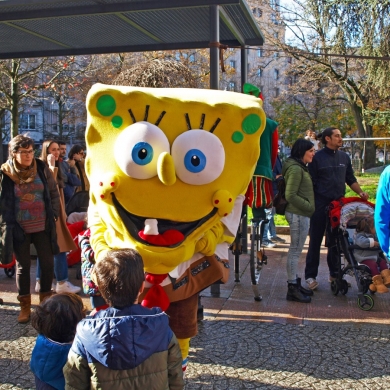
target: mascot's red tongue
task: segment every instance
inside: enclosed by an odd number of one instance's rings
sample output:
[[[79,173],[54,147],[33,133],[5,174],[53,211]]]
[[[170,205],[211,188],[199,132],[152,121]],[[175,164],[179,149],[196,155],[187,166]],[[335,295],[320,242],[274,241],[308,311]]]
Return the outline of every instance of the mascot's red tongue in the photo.
[[[138,236],[143,240],[151,244],[161,246],[169,246],[174,245],[184,240],[184,236],[181,232],[177,230],[171,229],[172,230],[168,230],[161,234],[155,235],[149,235],[144,233],[144,231],[139,231]]]

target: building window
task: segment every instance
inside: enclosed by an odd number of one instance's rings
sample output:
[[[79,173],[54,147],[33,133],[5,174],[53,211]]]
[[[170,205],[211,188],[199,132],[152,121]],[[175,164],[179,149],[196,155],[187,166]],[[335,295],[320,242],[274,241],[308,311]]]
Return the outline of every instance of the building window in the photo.
[[[272,13],[271,15],[271,19],[272,23],[277,25],[278,24],[278,20],[277,19],[276,14]]]
[[[292,57],[287,57],[287,63],[291,64],[292,62]]]
[[[274,52],[273,57],[275,58],[279,58],[279,52]]]
[[[278,39],[279,38],[279,34],[280,33],[276,32],[273,34],[274,38]]]
[[[252,11],[254,15],[254,16],[259,17],[263,16],[262,15],[262,10],[259,8],[253,8]]]
[[[229,82],[228,86],[228,90],[231,91],[235,91],[236,89],[236,83],[232,81],[230,82]]]
[[[249,74],[250,70],[250,63],[248,63],[247,66],[247,71]]]
[[[275,88],[275,98],[277,98],[279,96],[280,92],[279,88]]]
[[[263,57],[264,55],[263,49],[258,49],[257,52],[257,56],[259,57]]]
[[[232,60],[230,60],[230,67],[234,69],[236,68],[236,61]]]
[[[20,120],[20,128],[24,130],[35,130],[36,128],[36,115],[34,114],[22,114]]]
[[[258,70],[257,68],[257,75],[258,77],[262,77],[263,73],[263,71],[260,67]]]
[[[279,70],[278,69],[274,69],[274,80],[278,80],[279,78]]]

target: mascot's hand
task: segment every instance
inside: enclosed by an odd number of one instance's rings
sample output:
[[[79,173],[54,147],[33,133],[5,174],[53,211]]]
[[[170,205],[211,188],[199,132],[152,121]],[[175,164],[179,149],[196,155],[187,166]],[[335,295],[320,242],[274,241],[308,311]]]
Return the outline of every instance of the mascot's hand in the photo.
[[[198,251],[206,256],[210,256],[214,254],[217,244],[223,241],[224,232],[224,228],[223,223],[219,222],[204,234],[204,236],[196,243],[195,250],[196,254]]]

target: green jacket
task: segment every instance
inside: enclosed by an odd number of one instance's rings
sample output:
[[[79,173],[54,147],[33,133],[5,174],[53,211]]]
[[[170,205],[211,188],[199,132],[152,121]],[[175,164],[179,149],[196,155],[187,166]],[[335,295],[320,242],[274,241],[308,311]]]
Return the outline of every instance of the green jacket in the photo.
[[[283,165],[282,170],[282,174],[285,180],[286,186],[285,196],[288,203],[286,210],[291,213],[308,217],[309,217],[315,212],[314,194],[312,181],[307,167],[292,158],[288,158]]]

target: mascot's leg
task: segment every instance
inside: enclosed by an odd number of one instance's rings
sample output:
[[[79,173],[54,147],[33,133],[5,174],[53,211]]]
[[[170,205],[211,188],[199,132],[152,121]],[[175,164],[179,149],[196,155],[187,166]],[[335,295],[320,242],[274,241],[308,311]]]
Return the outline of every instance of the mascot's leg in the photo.
[[[171,302],[169,307],[166,311],[169,317],[169,324],[178,339],[183,359],[183,373],[185,372],[187,365],[189,349],[190,338],[194,337],[197,333],[197,320],[198,298],[198,292],[188,298],[175,302]]]
[[[181,351],[183,359],[182,364],[183,376],[185,372],[187,367],[188,362],[188,358],[190,343],[190,338],[185,338],[187,339],[178,339],[178,341]]]

